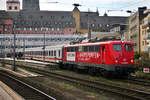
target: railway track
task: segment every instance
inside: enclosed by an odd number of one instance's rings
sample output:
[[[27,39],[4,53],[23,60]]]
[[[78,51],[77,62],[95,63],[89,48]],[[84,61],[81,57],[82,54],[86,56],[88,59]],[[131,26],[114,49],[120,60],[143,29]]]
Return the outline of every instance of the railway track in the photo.
[[[56,100],[56,99],[52,97],[37,89],[27,84],[20,80],[19,80],[15,77],[6,72],[2,71],[0,71],[0,77],[1,75],[0,80],[2,81],[15,91],[20,95],[26,100]]]
[[[149,92],[141,91],[137,90],[124,87],[114,85],[102,82],[96,81],[92,81],[78,78],[69,76],[67,76],[53,72],[49,71],[47,71],[39,69],[28,67],[25,65],[17,65],[19,66],[26,69],[31,71],[34,72],[47,76],[55,78],[62,80],[65,80],[73,83],[82,85],[87,87],[94,88],[96,90],[102,90],[110,92],[123,96],[136,100],[150,100],[150,94]],[[126,82],[137,84],[135,80],[134,81],[132,80],[126,80]],[[143,85],[142,82],[139,82],[139,85]],[[149,83],[144,83],[147,84],[146,86],[148,86],[148,84]]]
[[[150,87],[150,81],[149,81],[142,79],[138,79],[134,77],[131,77],[127,80],[121,80],[121,81],[134,84],[139,85]],[[38,64],[29,62],[28,64],[27,62],[26,66],[30,66],[39,67],[43,67],[47,65],[40,63],[42,64]],[[25,66],[25,64],[18,64],[24,66]],[[56,63],[55,65],[57,65]]]
[[[133,100],[150,100],[150,93],[148,92],[141,91],[137,90],[124,87],[114,85],[102,82],[92,81],[84,79],[73,77],[64,75],[49,71],[46,71],[42,70],[29,67],[25,66],[22,68],[25,68],[27,70],[41,74],[46,76],[55,78],[56,80],[56,78],[62,80],[63,80],[76,84],[80,84],[80,85],[88,87],[96,90],[100,90],[101,92],[101,90],[113,93],[129,98]]]
[[[127,80],[123,80],[126,82],[136,84],[138,85],[150,87],[150,81],[142,79],[132,78],[131,78]]]

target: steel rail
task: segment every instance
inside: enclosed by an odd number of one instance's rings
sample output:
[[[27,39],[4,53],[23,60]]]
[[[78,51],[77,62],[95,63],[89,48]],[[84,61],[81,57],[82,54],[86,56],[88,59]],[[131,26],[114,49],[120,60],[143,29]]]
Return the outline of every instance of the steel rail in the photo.
[[[1,72],[0,74],[9,78],[27,87],[39,93],[44,96],[50,100],[57,100],[55,98],[37,89],[26,83],[22,82],[22,81],[15,78],[9,75],[7,75]]]
[[[24,68],[31,71],[41,74],[43,74],[43,75],[57,78],[68,81],[78,84],[82,84],[81,85],[90,87],[101,90],[108,91],[114,93],[120,94],[120,95],[124,96],[137,100],[146,100],[150,99],[150,97],[146,97],[149,96],[150,96],[150,93],[148,92],[137,90],[124,87],[114,85],[102,82],[91,81],[89,80],[78,78],[64,75],[53,72],[43,70],[29,67],[25,66],[22,67]],[[126,91],[127,91],[126,93],[122,93]],[[108,88],[109,86],[109,90]]]
[[[82,84],[87,86],[91,84],[93,84],[93,86],[88,86],[90,87],[94,87],[92,88],[104,90],[106,91],[106,89],[102,89],[101,87],[96,87],[99,86],[105,86],[106,88],[108,87],[113,88],[117,88],[123,91],[128,91],[132,92],[129,94],[131,95],[127,94],[121,92],[121,91],[117,93],[121,95],[122,95],[126,96],[125,95],[131,98],[133,98],[137,100],[149,100],[150,98],[150,97],[147,98],[149,99],[144,99],[148,97],[146,96],[149,96],[150,94],[149,92],[142,91],[128,88],[114,85],[102,82],[93,81],[84,79],[78,78],[73,77],[60,74],[48,71],[38,69],[34,68],[28,67],[25,65],[17,65],[23,68],[28,69],[31,71],[32,70],[34,72],[48,76],[54,77],[68,81],[79,84]],[[108,90],[107,88],[107,91],[115,93],[117,92],[110,89]],[[84,83],[89,83],[88,85]],[[135,93],[137,94],[139,95],[135,95]],[[79,81],[81,82],[76,82]]]

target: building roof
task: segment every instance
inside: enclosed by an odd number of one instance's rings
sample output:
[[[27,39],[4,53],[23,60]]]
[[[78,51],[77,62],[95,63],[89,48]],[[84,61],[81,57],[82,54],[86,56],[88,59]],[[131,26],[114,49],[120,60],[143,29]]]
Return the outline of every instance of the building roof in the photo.
[[[22,5],[23,3],[23,10],[29,10],[40,11],[39,0],[23,0],[22,3],[23,1]]]
[[[10,3],[20,3],[20,1],[18,0],[8,0],[5,2]]]
[[[58,27],[75,27],[75,22],[71,12],[61,11],[27,11],[23,10],[19,12],[8,12],[9,15],[12,16],[12,17],[16,22],[17,23],[21,25],[34,26],[43,26]]]
[[[73,11],[79,11],[80,13],[80,10],[76,7],[74,7]]]
[[[34,26],[51,27],[75,27],[75,20],[73,16],[72,11],[49,11],[31,10],[24,10],[24,9],[19,12],[7,12],[9,17],[10,15],[14,20],[15,24],[19,26]],[[88,23],[90,27],[93,31],[102,31],[106,32],[110,30],[111,27],[110,26],[114,24],[126,24],[127,22],[128,17],[118,16],[99,16],[98,12],[92,12],[88,11],[90,12],[80,12],[80,28],[83,29],[88,29]],[[79,11],[79,10],[76,6],[73,11]]]

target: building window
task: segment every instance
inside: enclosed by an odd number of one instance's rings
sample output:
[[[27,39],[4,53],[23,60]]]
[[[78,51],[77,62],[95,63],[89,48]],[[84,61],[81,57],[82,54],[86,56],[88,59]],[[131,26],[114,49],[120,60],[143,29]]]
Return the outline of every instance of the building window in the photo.
[[[51,19],[54,19],[55,17],[56,16],[51,16]]]
[[[102,25],[103,24],[98,24],[101,29]]]
[[[13,7],[9,6],[9,10],[12,10],[12,8]]]
[[[61,19],[64,19],[64,16],[61,16]]]
[[[43,16],[40,16],[41,19],[43,19]]]
[[[37,28],[38,31],[41,31],[41,28]]]
[[[35,28],[35,31],[37,31],[37,28]]]
[[[57,27],[57,31],[60,31],[59,27],[58,29]]]
[[[17,6],[15,6],[15,10],[17,10]]]
[[[130,28],[131,33],[132,32],[136,31],[137,27],[137,25],[134,25],[134,26]]]

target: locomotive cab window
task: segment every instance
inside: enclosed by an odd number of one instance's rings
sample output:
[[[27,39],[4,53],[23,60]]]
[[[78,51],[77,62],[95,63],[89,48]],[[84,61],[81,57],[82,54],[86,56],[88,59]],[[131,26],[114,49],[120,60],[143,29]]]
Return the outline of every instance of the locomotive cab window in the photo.
[[[122,47],[121,44],[113,44],[113,50],[116,51],[122,51]]]
[[[129,44],[125,44],[125,51],[132,51],[132,46]]]
[[[83,46],[83,51],[86,52],[96,52],[100,51],[100,46],[98,45],[93,45],[89,46]]]
[[[67,50],[67,52],[78,52],[79,51],[79,47],[68,47]]]

